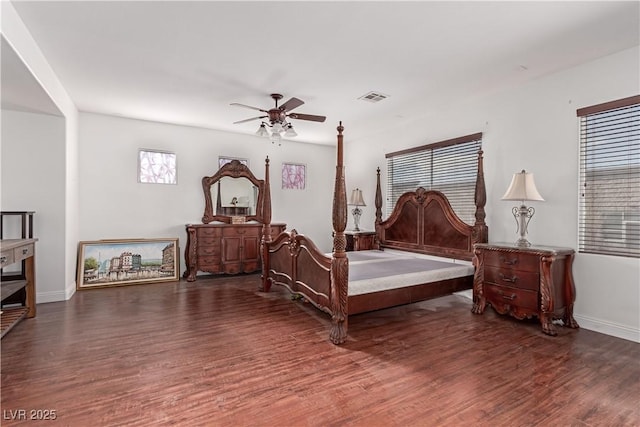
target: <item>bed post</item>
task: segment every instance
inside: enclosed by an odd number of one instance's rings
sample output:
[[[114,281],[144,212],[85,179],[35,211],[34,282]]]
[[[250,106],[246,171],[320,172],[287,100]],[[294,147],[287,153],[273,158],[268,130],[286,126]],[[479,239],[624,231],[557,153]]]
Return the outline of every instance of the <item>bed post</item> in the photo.
[[[266,292],[270,290],[271,282],[269,279],[270,261],[268,243],[271,243],[271,232],[270,228],[271,218],[271,201],[270,192],[269,169],[269,159],[267,155],[265,162],[265,176],[263,192],[263,200],[262,213],[263,223],[261,243],[262,267],[262,290]]]
[[[476,237],[475,242],[484,243],[488,242],[488,228],[485,222],[486,213],[485,212],[484,207],[486,203],[486,192],[483,167],[483,150],[478,150],[478,166],[474,200],[476,207],[475,217],[476,219],[474,226],[476,231]]]
[[[334,234],[333,250],[331,264],[331,302],[332,322],[330,338],[334,344],[342,344],[346,339],[348,324],[347,317],[348,279],[348,259],[346,253],[346,238],[344,232],[347,222],[347,203],[343,156],[343,133],[344,128],[341,121],[337,129],[338,133],[337,140],[337,159],[332,218]]]
[[[375,216],[376,217],[375,221],[376,229],[378,224],[382,222],[382,196],[380,178],[380,169],[381,168],[377,167],[377,174],[375,202],[376,211]]]
[[[379,226],[382,221],[382,195],[380,179],[380,169],[378,166],[377,169],[375,203],[376,210],[375,215],[375,220],[374,229],[376,233],[375,237],[374,248],[377,249],[382,250],[380,244],[382,240],[382,231]]]

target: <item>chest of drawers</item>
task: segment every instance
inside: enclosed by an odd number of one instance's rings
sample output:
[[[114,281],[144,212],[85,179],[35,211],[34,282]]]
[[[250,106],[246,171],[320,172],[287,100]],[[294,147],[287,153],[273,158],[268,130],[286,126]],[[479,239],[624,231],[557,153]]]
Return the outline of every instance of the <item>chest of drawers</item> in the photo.
[[[473,313],[482,314],[488,302],[499,314],[508,314],[518,319],[529,318],[535,316],[539,318],[543,332],[553,336],[558,335],[552,320],[561,318],[565,326],[577,328],[577,324],[573,317],[573,307],[575,299],[575,288],[572,272],[572,264],[575,253],[573,249],[538,246],[525,248],[507,244],[476,244],[474,248],[474,264],[476,268],[473,289]]]
[[[196,281],[196,273],[200,271],[216,274],[226,274],[249,273],[257,271],[261,269],[260,254],[260,245],[262,234],[262,224],[258,223],[232,224],[224,224],[190,224],[186,225],[187,237],[187,245],[185,249],[185,256],[186,270],[183,276],[189,281]],[[285,224],[271,224],[271,235],[273,239],[287,228]]]

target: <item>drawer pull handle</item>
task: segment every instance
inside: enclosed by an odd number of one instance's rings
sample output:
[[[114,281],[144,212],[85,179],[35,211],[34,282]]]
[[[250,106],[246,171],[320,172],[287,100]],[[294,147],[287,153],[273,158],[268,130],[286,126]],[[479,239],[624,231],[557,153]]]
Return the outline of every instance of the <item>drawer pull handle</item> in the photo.
[[[240,229],[236,230],[237,234],[245,234],[246,230],[243,230]]]
[[[503,298],[509,300],[514,301],[517,295],[515,294],[507,295],[503,292],[501,291],[496,292]]]
[[[7,256],[1,256],[0,258],[0,262],[3,263],[5,263],[7,260]]]
[[[22,254],[24,255],[28,254],[29,250],[27,248],[23,248],[22,250]]]
[[[518,258],[514,258],[510,260],[505,258],[504,256],[500,256],[500,261],[508,265],[516,265],[518,262]]]
[[[509,277],[505,277],[501,272],[500,275],[501,280],[507,282],[512,283],[516,283],[516,282],[518,278],[517,276]]]

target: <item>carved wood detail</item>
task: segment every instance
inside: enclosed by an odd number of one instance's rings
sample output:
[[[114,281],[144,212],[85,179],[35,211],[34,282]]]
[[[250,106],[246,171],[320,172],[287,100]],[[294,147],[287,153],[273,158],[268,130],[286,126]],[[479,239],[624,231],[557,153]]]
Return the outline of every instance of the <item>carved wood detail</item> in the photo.
[[[335,344],[345,343],[348,333],[348,315],[424,300],[471,288],[474,279],[470,276],[362,295],[348,296],[349,264],[346,252],[347,240],[344,232],[347,224],[347,202],[343,155],[343,127],[341,122],[337,129],[337,156],[332,213],[332,220],[334,231],[332,257],[325,255],[308,239],[294,230],[289,233],[285,232],[270,242],[265,242],[264,257],[268,259],[268,269],[263,269],[263,290],[268,291],[273,284],[282,285],[294,294],[302,296],[316,307],[331,315],[330,341]],[[421,188],[403,195],[388,219],[383,222],[381,209],[383,201],[380,180],[380,170],[378,167],[375,203],[376,207],[376,247],[379,242],[398,249],[461,259],[473,259],[473,243],[486,242],[487,232],[482,208],[486,199],[483,178],[477,180],[476,187],[476,226],[470,226],[459,219],[442,193]],[[396,231],[394,242],[385,241],[385,232]],[[479,175],[483,167],[479,164]]]
[[[245,178],[258,188],[258,198],[256,204],[256,214],[246,216],[247,221],[253,221],[264,222],[264,215],[263,208],[265,196],[265,181],[257,179],[247,166],[234,159],[230,162],[222,166],[214,175],[202,178],[202,186],[205,199],[205,207],[202,219],[202,223],[207,224],[216,221],[227,223],[231,223],[231,216],[217,214],[214,210],[211,195],[211,186],[217,184],[222,177]],[[268,169],[268,157],[266,163]],[[268,202],[270,207],[270,199]]]
[[[265,161],[265,180],[257,179],[246,165],[234,160],[224,165],[212,176],[202,178],[202,186],[205,197],[205,209],[201,224],[186,224],[187,242],[185,252],[186,271],[183,276],[189,281],[195,281],[198,270],[215,274],[229,274],[246,273],[263,270],[262,290],[269,286],[265,272],[269,270],[269,261],[266,246],[274,236],[285,230],[285,224],[271,224],[271,201],[269,177],[269,157]],[[231,224],[231,217],[214,213],[211,194],[211,186],[219,184],[222,177],[247,178],[258,190],[256,205],[256,215],[247,216],[246,220],[255,221],[238,224]],[[211,224],[214,220],[220,222]]]
[[[579,327],[573,316],[573,307],[575,299],[575,288],[572,272],[572,263],[575,252],[568,248],[537,247],[523,248],[511,245],[495,244],[477,244],[475,248],[474,264],[476,268],[474,279],[473,295],[474,301],[472,312],[476,314],[482,314],[488,302],[499,314],[508,314],[518,319],[538,317],[543,333],[553,336],[558,335],[553,321],[561,318],[566,327],[575,328]]]
[[[470,225],[461,220],[453,210],[446,196],[437,190],[427,190],[421,187],[412,192],[408,192],[400,196],[393,211],[386,220],[382,221],[382,194],[381,190],[379,168],[377,176],[376,201],[376,230],[378,243],[381,248],[388,247],[439,256],[446,256],[461,259],[472,260],[474,255],[473,248],[474,244],[488,242],[488,228],[485,222],[486,191],[484,178],[483,157],[483,152],[479,149],[477,175],[474,196],[476,208],[474,225]],[[430,233],[436,234],[441,241],[437,242],[431,242],[423,238]],[[432,209],[429,213],[425,215],[425,209]],[[434,201],[437,205],[429,206]]]
[[[335,344],[342,344],[346,339],[348,326],[347,321],[348,310],[347,306],[348,288],[348,259],[346,253],[346,239],[344,232],[347,222],[347,202],[343,155],[343,132],[344,128],[341,121],[337,129],[338,133],[337,140],[337,158],[333,205],[334,248],[331,267],[331,299],[332,325],[329,339]]]

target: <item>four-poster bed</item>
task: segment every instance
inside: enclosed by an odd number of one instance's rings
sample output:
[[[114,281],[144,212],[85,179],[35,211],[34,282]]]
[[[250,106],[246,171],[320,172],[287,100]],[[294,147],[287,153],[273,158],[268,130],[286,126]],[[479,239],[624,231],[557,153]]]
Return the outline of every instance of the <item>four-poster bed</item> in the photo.
[[[346,341],[349,315],[420,301],[472,288],[474,270],[471,264],[474,243],[487,242],[488,229],[485,223],[484,205],[486,201],[481,150],[478,155],[478,169],[475,193],[475,225],[467,225],[454,213],[445,195],[440,192],[420,189],[402,194],[388,219],[382,220],[382,199],[379,168],[377,174],[376,197],[376,239],[379,250],[346,252],[347,199],[344,172],[342,123],[339,124],[337,140],[337,159],[332,218],[334,232],[333,253],[327,256],[308,238],[294,230],[282,233],[273,239],[265,232],[262,242],[262,291],[269,291],[273,284],[282,285],[295,294],[302,296],[319,309],[331,315],[330,339],[335,345]]]

